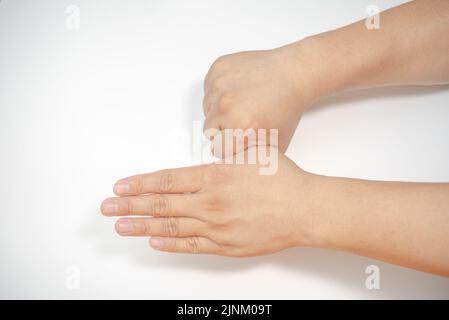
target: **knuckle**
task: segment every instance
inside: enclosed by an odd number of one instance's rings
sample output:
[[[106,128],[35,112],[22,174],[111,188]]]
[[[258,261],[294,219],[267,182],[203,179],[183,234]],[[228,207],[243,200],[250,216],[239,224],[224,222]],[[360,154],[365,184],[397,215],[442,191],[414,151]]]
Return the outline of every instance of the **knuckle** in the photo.
[[[165,219],[162,224],[164,234],[165,234],[171,237],[177,237],[179,234],[179,219],[174,217],[170,217],[166,219]]]
[[[134,212],[134,204],[131,198],[126,198],[125,203],[126,201],[126,213],[130,214]]]
[[[142,227],[142,234],[145,235],[150,235],[151,233],[151,226],[149,221],[143,221],[141,225]]]
[[[231,235],[232,231],[232,225],[228,218],[223,213],[228,210],[217,210],[214,212],[218,214],[211,214],[210,221],[210,225],[209,229],[213,231],[215,236],[219,239],[221,243],[226,243],[233,240],[233,236]]]
[[[203,106],[203,110],[205,115],[210,111],[211,103],[210,105],[210,100],[208,96],[204,96],[202,104]]]
[[[222,76],[218,76],[212,81],[211,86],[211,88],[213,93],[218,93],[222,92],[224,87],[225,87],[226,81],[226,79]]]
[[[140,177],[136,179],[135,183],[136,193],[141,194],[139,193],[143,193],[143,178]]]
[[[190,237],[186,239],[185,244],[185,248],[187,252],[192,253],[198,253],[200,248],[199,245],[200,239],[196,236],[193,237]]]
[[[227,93],[223,93],[218,100],[217,105],[217,107],[218,111],[223,112],[229,111],[233,104],[233,99],[231,95],[232,94]]]
[[[206,196],[205,194],[201,200],[201,207],[206,213],[211,214],[209,217],[215,223],[215,218],[219,217],[223,217],[223,214],[222,214],[225,210],[226,206],[226,202],[220,194],[219,192],[210,191]]]
[[[207,165],[207,168],[203,176],[204,184],[215,185],[219,184],[222,182],[229,182],[229,179],[232,178],[232,171],[233,167],[234,166],[221,163],[212,163]],[[219,197],[220,197],[220,194],[216,195],[215,193],[214,196]]]
[[[210,168],[204,178],[205,182],[212,186],[220,186],[220,191],[217,187],[210,191],[211,196],[213,197],[216,202],[222,200],[227,201],[229,200],[223,192],[230,190],[234,175],[233,171],[234,165],[220,163],[209,164]]]
[[[154,195],[151,204],[150,212],[152,212],[153,216],[157,217],[158,216],[163,216],[169,213],[171,205],[169,199],[164,195]]]
[[[203,176],[203,184],[213,184],[217,179],[220,175],[220,165],[215,163],[213,163],[205,165],[205,168]]]
[[[170,172],[162,172],[160,176],[159,183],[159,191],[163,193],[169,192],[173,190],[174,189],[175,181],[174,175]]]

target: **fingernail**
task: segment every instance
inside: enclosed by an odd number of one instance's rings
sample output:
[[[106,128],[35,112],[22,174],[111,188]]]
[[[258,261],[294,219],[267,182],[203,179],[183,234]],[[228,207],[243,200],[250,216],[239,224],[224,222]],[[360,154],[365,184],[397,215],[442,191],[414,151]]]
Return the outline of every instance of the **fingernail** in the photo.
[[[102,213],[105,214],[105,215],[118,213],[119,209],[119,206],[116,200],[114,199],[107,199],[102,203],[101,208]]]
[[[160,238],[158,238],[152,237],[154,238],[150,238],[150,245],[155,248],[160,248],[164,247],[164,240]]]
[[[123,234],[131,234],[133,231],[134,227],[133,223],[127,220],[119,220],[116,225],[116,229],[118,233]]]
[[[129,193],[131,189],[131,185],[130,184],[125,182],[123,182],[115,184],[114,188],[114,192],[117,194],[125,194]]]

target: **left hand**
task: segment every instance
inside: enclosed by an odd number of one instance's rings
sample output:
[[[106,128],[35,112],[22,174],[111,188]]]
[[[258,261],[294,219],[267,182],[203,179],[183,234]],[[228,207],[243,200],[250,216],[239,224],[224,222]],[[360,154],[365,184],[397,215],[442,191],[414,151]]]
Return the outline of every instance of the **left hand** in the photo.
[[[128,217],[119,219],[116,224],[116,229],[119,234],[125,236],[151,236],[150,245],[155,249],[172,252],[205,253],[229,256],[249,256],[267,254],[294,246],[312,246],[315,237],[310,202],[310,184],[314,176],[303,171],[284,155],[279,152],[277,173],[270,175],[260,175],[259,164],[214,164],[167,170],[125,178],[115,184],[114,191],[120,197],[104,200],[101,209],[105,216],[153,216],[151,217]]]

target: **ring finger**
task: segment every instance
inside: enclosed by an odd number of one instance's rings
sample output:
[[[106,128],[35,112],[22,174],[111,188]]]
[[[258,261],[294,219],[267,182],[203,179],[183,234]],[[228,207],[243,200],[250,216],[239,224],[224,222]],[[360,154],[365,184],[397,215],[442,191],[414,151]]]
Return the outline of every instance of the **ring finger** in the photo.
[[[120,197],[106,199],[101,206],[102,213],[107,216],[119,216],[142,215],[158,217],[175,216],[192,216],[197,214],[200,210],[197,199],[194,194],[152,194],[148,195]]]
[[[205,223],[199,220],[193,218],[177,217],[160,217],[158,218],[123,218],[118,220],[115,225],[117,233],[124,236],[150,236],[173,237],[184,237],[204,235],[206,227]]]

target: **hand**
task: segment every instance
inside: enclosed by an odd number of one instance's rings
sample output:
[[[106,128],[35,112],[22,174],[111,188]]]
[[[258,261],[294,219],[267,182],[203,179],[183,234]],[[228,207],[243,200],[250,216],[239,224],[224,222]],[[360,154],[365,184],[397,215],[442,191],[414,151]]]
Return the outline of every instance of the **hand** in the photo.
[[[240,52],[221,57],[214,62],[205,78],[204,87],[205,94],[203,102],[204,113],[206,117],[204,129],[216,129],[221,130],[226,128],[237,129],[279,129],[279,143],[267,141],[267,145],[277,146],[282,152],[286,150],[302,114],[315,97],[315,83],[308,56],[302,41],[291,45],[272,50]],[[243,150],[234,147],[234,154]],[[266,137],[256,137],[263,142]]]
[[[215,164],[167,170],[125,178],[115,184],[114,191],[120,197],[104,200],[101,209],[103,214],[109,216],[153,216],[136,218],[120,218],[116,224],[116,231],[123,236],[152,236],[150,243],[153,248],[164,251],[177,252],[218,254],[228,256],[249,256],[267,254],[297,245],[308,246],[312,244],[313,240],[309,202],[309,191],[310,175],[301,170],[291,161],[283,155],[279,154],[278,171],[272,175],[259,175],[259,164]]]

